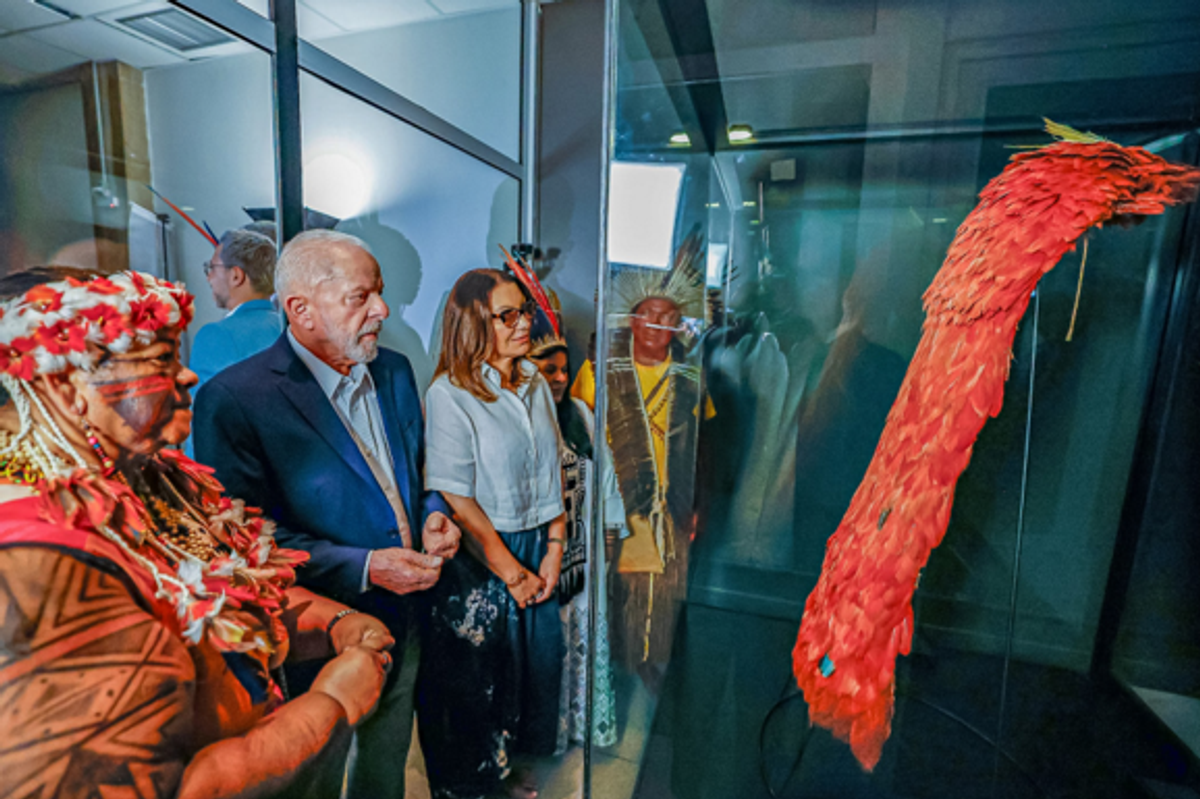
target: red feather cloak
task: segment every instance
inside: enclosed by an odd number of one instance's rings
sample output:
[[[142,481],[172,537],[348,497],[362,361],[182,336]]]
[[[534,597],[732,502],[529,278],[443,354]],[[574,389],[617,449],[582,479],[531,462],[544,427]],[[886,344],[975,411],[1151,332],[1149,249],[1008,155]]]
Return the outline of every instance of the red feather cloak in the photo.
[[[811,720],[848,742],[864,770],[874,769],[891,730],[896,656],[909,654],[913,630],[912,598],[920,571],[948,528],[956,481],[968,464],[975,441],[987,419],[1000,413],[1016,329],[1039,279],[1052,269],[1086,231],[1119,217],[1159,214],[1169,205],[1195,200],[1200,171],[1170,163],[1140,147],[1124,147],[1088,135],[1013,156],[1009,165],[981,191],[980,201],[957,231],[944,263],[924,297],[926,318],[921,339],[866,474],[836,532],[829,539],[820,580],[808,598],[793,656],[794,674],[808,704]]]

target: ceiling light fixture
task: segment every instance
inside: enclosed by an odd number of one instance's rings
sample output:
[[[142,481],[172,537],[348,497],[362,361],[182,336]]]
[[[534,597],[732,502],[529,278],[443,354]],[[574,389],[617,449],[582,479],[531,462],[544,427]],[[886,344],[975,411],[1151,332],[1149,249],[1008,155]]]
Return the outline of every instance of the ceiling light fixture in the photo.
[[[116,19],[117,23],[133,30],[142,36],[181,53],[187,53],[194,50],[234,42],[235,39],[205,22],[177,9],[171,7]]]
[[[754,140],[754,133],[751,125],[741,124],[731,125],[727,128],[727,135],[728,141],[732,144],[740,144],[750,142]]]
[[[69,20],[78,19],[78,15],[47,0],[29,0],[33,4],[39,6],[52,12],[60,15]]]
[[[669,138],[669,145],[674,146],[682,147],[691,145],[689,133],[681,131],[673,134]]]

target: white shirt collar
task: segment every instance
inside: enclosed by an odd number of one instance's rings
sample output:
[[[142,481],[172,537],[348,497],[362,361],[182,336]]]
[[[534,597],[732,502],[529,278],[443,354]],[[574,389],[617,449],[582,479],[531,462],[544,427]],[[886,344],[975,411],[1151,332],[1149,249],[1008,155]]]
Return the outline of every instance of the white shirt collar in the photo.
[[[536,365],[532,361],[523,358],[518,363],[518,367],[527,378],[516,390],[516,395],[523,399],[528,392],[535,376],[539,371]],[[500,373],[490,364],[485,362],[481,368],[482,375],[497,391],[504,391]]]
[[[357,363],[352,367],[349,375],[343,375],[322,360],[296,339],[290,326],[287,332],[289,342],[296,354],[307,367],[317,381],[326,397],[333,401],[344,385],[353,391],[358,389],[364,381],[370,381],[369,370],[365,364]]]

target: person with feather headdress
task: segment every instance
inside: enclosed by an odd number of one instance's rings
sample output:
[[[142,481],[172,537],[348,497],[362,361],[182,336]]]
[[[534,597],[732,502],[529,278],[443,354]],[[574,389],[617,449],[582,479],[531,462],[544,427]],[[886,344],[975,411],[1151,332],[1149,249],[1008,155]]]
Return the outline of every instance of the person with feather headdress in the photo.
[[[624,270],[613,278],[613,291],[623,324],[614,334],[607,366],[608,409],[607,426],[620,493],[625,506],[628,535],[614,543],[617,575],[612,584],[613,656],[630,672],[640,672],[656,685],[656,672],[668,662],[680,602],[686,590],[688,546],[694,529],[695,450],[702,390],[699,367],[690,361],[680,336],[688,319],[704,319],[703,252],[699,228],[692,230],[678,249],[669,271]],[[595,401],[595,370],[590,360],[581,368],[571,393],[593,408]],[[710,402],[705,402],[705,419],[716,413]]]

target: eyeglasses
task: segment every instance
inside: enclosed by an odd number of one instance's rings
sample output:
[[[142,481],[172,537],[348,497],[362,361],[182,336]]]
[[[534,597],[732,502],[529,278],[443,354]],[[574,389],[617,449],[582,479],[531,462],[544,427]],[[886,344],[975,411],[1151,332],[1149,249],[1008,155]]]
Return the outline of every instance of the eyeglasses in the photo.
[[[633,315],[633,318],[640,319],[649,327],[666,328],[674,329],[678,328],[682,321],[682,316],[677,310],[656,314],[650,314],[642,313]]]
[[[523,316],[530,321],[534,318],[537,308],[537,303],[531,300],[525,303],[519,308],[508,308],[498,313],[493,313],[491,318],[500,320],[502,324],[510,328],[516,328],[519,318]]]
[[[226,264],[209,260],[202,264],[204,277],[208,277],[213,270],[219,267],[227,268]]]

